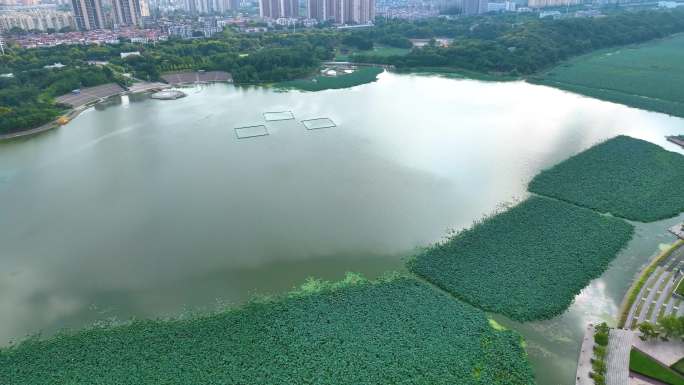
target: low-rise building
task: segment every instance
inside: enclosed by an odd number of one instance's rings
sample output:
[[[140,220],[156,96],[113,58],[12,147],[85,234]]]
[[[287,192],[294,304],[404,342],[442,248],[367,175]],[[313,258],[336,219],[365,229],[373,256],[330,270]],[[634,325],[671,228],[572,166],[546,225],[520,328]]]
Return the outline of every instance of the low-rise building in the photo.
[[[121,52],[120,55],[121,58],[124,59],[131,56],[140,56],[140,52],[138,51],[132,51],[130,52]]]

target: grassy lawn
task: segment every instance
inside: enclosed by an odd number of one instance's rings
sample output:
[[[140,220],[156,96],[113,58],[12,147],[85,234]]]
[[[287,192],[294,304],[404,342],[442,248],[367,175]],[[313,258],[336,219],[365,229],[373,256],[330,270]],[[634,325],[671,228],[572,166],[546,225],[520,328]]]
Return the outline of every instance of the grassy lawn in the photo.
[[[311,78],[294,80],[285,82],[277,83],[274,87],[289,89],[289,88],[307,91],[318,91],[330,89],[336,89],[347,88],[363,84],[370,83],[377,80],[377,75],[383,72],[383,69],[378,67],[360,67],[352,73],[340,75],[332,77],[319,75]]]
[[[662,382],[671,385],[684,385],[684,377],[673,370],[661,364],[638,350],[632,349],[630,353],[630,361],[629,366],[630,370],[645,376]]]
[[[340,61],[353,61],[353,56],[356,54],[378,56],[378,57],[399,56],[403,56],[409,53],[412,49],[390,47],[388,46],[376,46],[371,50],[363,51],[355,50],[351,50],[345,53],[337,51],[335,56],[335,60]]]
[[[671,368],[681,374],[684,374],[684,358],[681,359],[671,366]]]
[[[403,48],[399,48],[382,46],[378,46],[373,48],[373,50],[367,53],[384,57],[391,56],[403,56],[409,53],[412,49]]]
[[[679,295],[684,297],[684,278],[682,278],[678,283],[675,289],[675,293]]]
[[[593,97],[644,109],[657,111],[684,117],[684,33],[672,37],[643,44],[599,51],[572,59],[535,78],[529,80],[534,83],[540,83]]]
[[[141,320],[120,326],[95,328],[42,340],[31,339],[13,347],[0,349],[0,385],[92,385],[181,384],[185,385],[228,384],[354,384],[375,385],[393,384],[534,385],[534,379],[520,335],[513,331],[493,329],[485,313],[411,277],[389,276],[372,282],[350,273],[343,282],[333,283],[311,280],[299,289],[283,297],[255,300],[239,308],[202,316],[196,316],[173,320]]]

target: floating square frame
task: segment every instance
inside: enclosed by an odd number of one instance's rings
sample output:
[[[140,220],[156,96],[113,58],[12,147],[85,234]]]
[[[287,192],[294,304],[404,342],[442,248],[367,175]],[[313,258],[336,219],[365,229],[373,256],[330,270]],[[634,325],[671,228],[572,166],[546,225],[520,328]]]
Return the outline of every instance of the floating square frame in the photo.
[[[296,119],[291,111],[276,111],[274,112],[264,112],[263,114],[265,121],[269,121],[291,120]]]
[[[266,125],[254,125],[252,126],[247,126],[234,128],[235,134],[238,139],[244,139],[270,135]]]
[[[314,130],[319,129],[336,127],[336,125],[331,119],[327,118],[316,118],[312,119],[302,120],[301,123],[309,130]]]

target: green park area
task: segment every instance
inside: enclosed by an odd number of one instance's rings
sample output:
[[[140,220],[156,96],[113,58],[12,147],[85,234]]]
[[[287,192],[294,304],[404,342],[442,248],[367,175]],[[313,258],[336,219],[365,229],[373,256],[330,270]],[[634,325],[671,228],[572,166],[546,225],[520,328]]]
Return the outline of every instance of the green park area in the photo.
[[[602,212],[637,221],[648,222],[675,216],[684,210],[684,190],[681,182],[684,177],[684,157],[680,154],[667,151],[655,144],[625,136],[618,136],[593,147],[549,169],[543,171],[532,180],[528,187],[531,192],[552,197]]]
[[[677,295],[684,297],[684,279],[680,279],[675,288],[674,291]]]
[[[643,109],[656,111],[678,116],[684,116],[684,34],[679,34],[671,37],[641,44],[602,50],[572,59],[557,66],[538,77],[531,78],[531,82],[540,83],[597,98]]]
[[[278,298],[255,300],[242,307],[209,315],[172,320],[140,320],[122,326],[98,327],[69,334],[62,334],[45,340],[29,339],[15,346],[0,350],[0,381],[3,385],[80,384],[253,384],[452,384],[525,385],[535,383],[520,336],[513,331],[493,329],[483,312],[415,279],[394,275],[371,282],[349,273],[344,281],[333,283],[311,280],[297,290]]]
[[[401,48],[379,45],[375,45],[372,49],[368,50],[349,49],[347,50],[337,50],[335,54],[335,61],[353,61],[355,55],[361,55],[370,57],[374,56],[384,58],[394,56],[403,56],[409,53],[412,49],[408,48]]]
[[[469,229],[459,233],[445,242],[435,245],[409,262],[410,270],[465,301],[488,311],[502,314],[519,321],[525,321],[550,318],[563,312],[570,304],[576,295],[593,279],[599,276],[632,236],[633,227],[621,219],[603,216],[593,211],[543,197],[533,197],[502,213],[484,219]]]
[[[684,358],[682,358],[672,365],[671,368],[676,371],[680,374],[684,375]]]
[[[383,69],[379,67],[361,67],[356,69],[352,73],[344,74],[339,74],[336,76],[331,76],[319,75],[309,78],[289,81],[277,83],[274,87],[288,89],[297,89],[307,91],[318,91],[332,89],[339,89],[351,87],[376,81],[379,74],[383,72]]]
[[[644,376],[658,381],[665,384],[672,385],[684,385],[684,378],[674,370],[663,365],[649,356],[638,350],[632,348],[630,355],[629,369],[632,371]]]

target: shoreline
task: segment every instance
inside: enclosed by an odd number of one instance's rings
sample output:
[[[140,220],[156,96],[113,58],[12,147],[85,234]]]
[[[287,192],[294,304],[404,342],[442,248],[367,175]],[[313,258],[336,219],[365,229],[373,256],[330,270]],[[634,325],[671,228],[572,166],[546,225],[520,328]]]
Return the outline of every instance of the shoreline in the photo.
[[[84,111],[113,97],[134,94],[140,94],[156,92],[157,88],[131,92],[130,90],[126,90],[117,94],[111,95],[83,105],[69,109],[66,113],[61,115],[49,122],[37,127],[26,130],[0,135],[0,142],[36,135],[45,132],[64,126],[80,115]],[[65,117],[69,120],[63,124],[59,124],[59,118]],[[173,87],[170,84],[167,88]]]
[[[86,109],[90,107],[88,104],[83,106],[79,107],[68,110],[66,114],[61,115],[55,119],[38,127],[26,130],[5,134],[0,135],[0,141],[6,141],[30,136],[35,135],[55,129],[60,127],[64,125],[58,122],[61,117],[67,117],[70,121],[75,118]]]
[[[38,127],[6,134],[0,134],[0,142],[26,137],[39,134],[45,132],[58,128],[67,124],[87,109],[103,102],[113,97],[134,94],[138,94],[153,93],[165,89],[176,87],[185,87],[200,84],[209,84],[220,83],[233,84],[233,81],[196,81],[192,82],[171,84],[167,84],[163,87],[156,86],[144,88],[128,88],[119,93],[103,97],[99,99],[83,105],[71,108],[64,114],[57,117],[51,121],[44,124]],[[59,120],[62,117],[66,117],[69,121],[60,125]]]

